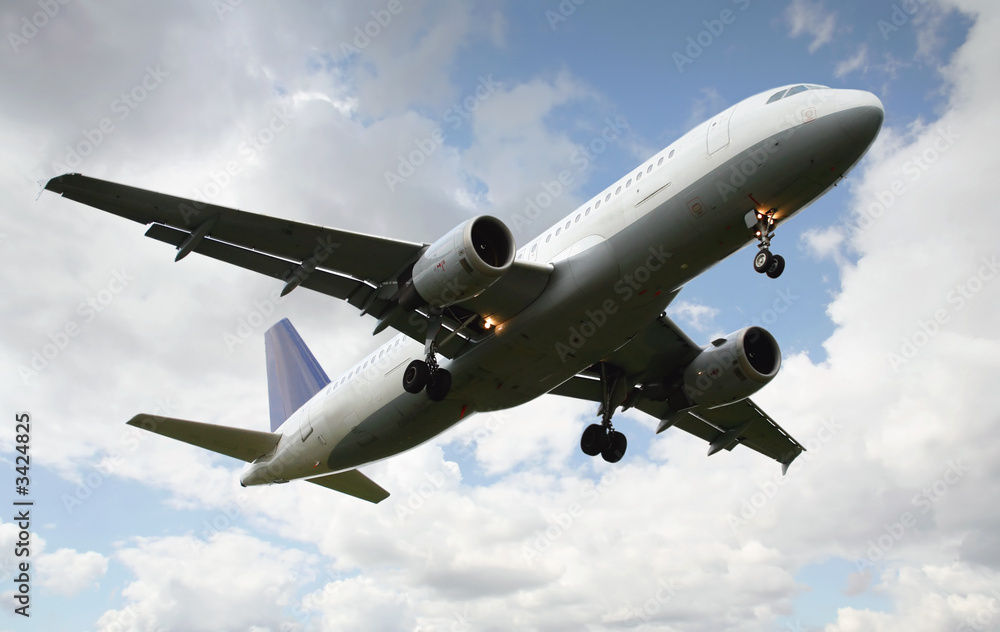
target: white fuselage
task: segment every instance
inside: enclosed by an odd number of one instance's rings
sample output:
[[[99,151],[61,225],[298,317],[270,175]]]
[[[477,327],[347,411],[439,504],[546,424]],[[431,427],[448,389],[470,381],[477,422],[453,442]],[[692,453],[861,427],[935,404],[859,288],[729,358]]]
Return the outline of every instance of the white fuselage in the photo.
[[[449,396],[440,403],[403,391],[402,372],[411,360],[424,357],[424,346],[401,333],[321,391],[284,422],[276,452],[247,466],[241,481],[248,485],[278,482],[351,469],[410,449],[478,411],[496,410],[516,406],[542,395],[613,352],[655,319],[686,282],[755,239],[748,216],[774,208],[779,223],[809,204],[844,177],[869,147],[883,120],[879,99],[867,92],[814,87],[768,104],[777,88],[742,101],[694,129],[635,168],[519,249],[517,259],[554,265],[549,285],[530,306],[493,329],[493,334],[453,360],[440,361],[455,377]]]

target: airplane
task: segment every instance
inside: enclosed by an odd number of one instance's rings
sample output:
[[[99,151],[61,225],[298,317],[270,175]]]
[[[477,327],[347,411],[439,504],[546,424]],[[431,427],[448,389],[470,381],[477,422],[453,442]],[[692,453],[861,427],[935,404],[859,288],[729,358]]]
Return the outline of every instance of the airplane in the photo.
[[[865,154],[881,129],[885,109],[874,93],[795,83],[750,96],[701,124],[644,162],[518,249],[506,224],[487,214],[467,219],[432,244],[395,240],[260,215],[73,174],[53,177],[44,188],[70,199],[149,226],[145,235],[177,248],[176,262],[193,252],[282,280],[282,296],[300,286],[344,300],[375,320],[374,334],[393,327],[399,334],[332,381],[286,318],[264,333],[271,431],[243,429],[147,414],[135,415],[128,424],[247,462],[239,480],[244,487],[302,479],[377,504],[390,494],[357,469],[416,447],[476,413],[506,409],[552,394],[596,402],[599,421],[582,430],[581,451],[615,464],[625,455],[628,440],[612,423],[614,412],[634,408],[658,419],[657,434],[676,427],[708,442],[708,456],[743,445],[781,463],[783,475],[804,447],[749,398],[777,375],[782,358],[775,338],[760,326],[751,326],[699,346],[664,311],[687,283],[719,261],[756,242],[753,270],[775,279],[782,273],[786,260],[770,251],[776,227],[837,185]]]

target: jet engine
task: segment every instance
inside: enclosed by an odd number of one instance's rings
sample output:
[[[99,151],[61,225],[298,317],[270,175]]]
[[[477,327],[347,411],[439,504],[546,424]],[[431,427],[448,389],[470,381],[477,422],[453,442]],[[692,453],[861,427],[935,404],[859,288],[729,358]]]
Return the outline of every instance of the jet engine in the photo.
[[[436,307],[452,305],[477,296],[498,280],[512,265],[516,250],[513,235],[503,222],[496,218],[484,215],[466,221],[429,246],[414,264],[410,280],[400,295],[399,304],[404,308],[410,310],[426,304]]]
[[[773,336],[763,328],[751,326],[714,341],[699,354],[685,369],[683,375],[683,390],[692,403],[711,408],[722,406],[747,398],[772,380],[778,372],[781,362],[780,350]]]

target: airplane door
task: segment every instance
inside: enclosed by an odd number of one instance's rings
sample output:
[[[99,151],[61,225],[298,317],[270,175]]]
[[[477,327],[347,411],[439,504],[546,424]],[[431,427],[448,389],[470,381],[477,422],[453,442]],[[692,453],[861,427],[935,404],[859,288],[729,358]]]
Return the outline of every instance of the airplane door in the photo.
[[[730,144],[729,124],[731,116],[735,109],[735,105],[720,114],[710,121],[707,132],[707,152],[710,156]]]

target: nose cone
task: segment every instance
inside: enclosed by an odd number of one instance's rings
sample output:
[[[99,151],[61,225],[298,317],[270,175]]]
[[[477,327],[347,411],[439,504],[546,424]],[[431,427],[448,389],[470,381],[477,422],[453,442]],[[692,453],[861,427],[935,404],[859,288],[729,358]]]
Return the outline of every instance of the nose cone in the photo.
[[[875,140],[884,120],[884,108],[877,96],[869,92],[857,90],[844,90],[838,97],[839,118],[844,131],[852,138],[867,147]]]

